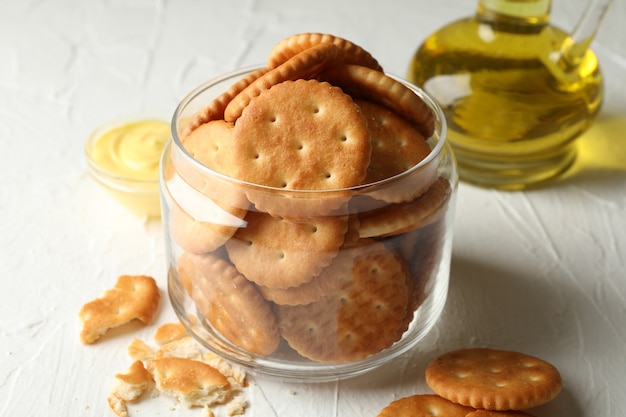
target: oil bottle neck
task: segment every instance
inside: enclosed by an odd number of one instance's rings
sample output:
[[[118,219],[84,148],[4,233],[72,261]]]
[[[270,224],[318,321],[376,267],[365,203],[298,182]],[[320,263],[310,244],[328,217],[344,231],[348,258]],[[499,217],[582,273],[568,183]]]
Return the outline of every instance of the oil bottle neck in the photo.
[[[476,11],[478,20],[487,23],[498,23],[507,25],[531,27],[543,26],[549,23],[551,6],[551,0],[480,0]]]

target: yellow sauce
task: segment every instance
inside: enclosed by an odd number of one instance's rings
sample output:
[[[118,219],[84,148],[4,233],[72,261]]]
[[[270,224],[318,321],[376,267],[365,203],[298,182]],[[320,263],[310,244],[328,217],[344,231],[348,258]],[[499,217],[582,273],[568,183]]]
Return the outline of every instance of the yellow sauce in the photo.
[[[117,200],[132,211],[149,218],[160,218],[160,202],[158,182],[159,172],[159,166],[161,155],[171,135],[169,124],[165,121],[154,119],[142,119],[111,127],[88,142],[87,151],[91,172],[95,177],[111,194]]]
[[[103,133],[93,144],[92,158],[101,168],[115,175],[129,179],[143,181],[157,181],[161,154],[170,136],[170,125],[165,121],[148,119],[130,122],[113,128]]]

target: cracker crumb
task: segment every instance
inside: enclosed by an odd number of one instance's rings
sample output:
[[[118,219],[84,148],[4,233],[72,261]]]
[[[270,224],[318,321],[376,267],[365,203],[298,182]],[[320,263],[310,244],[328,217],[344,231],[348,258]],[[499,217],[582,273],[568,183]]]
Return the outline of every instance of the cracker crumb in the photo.
[[[241,415],[245,414],[246,409],[248,404],[244,396],[242,395],[237,395],[229,401],[226,405],[226,412],[228,416],[232,416]]]
[[[127,351],[131,359],[136,360],[146,360],[154,358],[155,354],[153,350],[142,340],[135,337],[128,346]]]

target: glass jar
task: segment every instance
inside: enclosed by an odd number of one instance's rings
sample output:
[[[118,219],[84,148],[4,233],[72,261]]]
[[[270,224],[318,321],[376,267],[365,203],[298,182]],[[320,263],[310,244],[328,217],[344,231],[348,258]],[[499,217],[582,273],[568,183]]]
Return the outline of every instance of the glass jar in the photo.
[[[199,86],[183,99],[172,118],[172,138],[163,155],[160,182],[162,213],[168,259],[168,290],[173,307],[182,323],[201,344],[215,353],[254,372],[298,381],[323,381],[357,375],[381,365],[414,347],[431,329],[442,311],[447,297],[457,176],[455,162],[446,142],[446,124],[440,109],[422,90],[398,78],[426,102],[435,115],[435,133],[427,141],[432,150],[419,164],[396,176],[374,183],[346,189],[318,191],[295,191],[256,185],[225,176],[202,165],[185,150],[178,133],[189,118],[252,69],[242,69],[211,80]],[[298,284],[286,286],[281,280],[288,277]]]

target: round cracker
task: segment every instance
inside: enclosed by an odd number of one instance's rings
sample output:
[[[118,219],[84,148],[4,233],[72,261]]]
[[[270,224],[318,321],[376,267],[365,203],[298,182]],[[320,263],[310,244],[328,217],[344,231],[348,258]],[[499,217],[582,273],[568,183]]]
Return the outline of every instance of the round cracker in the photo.
[[[332,44],[337,47],[338,53],[333,64],[353,64],[365,66],[381,72],[384,70],[372,55],[360,46],[352,42],[334,35],[319,33],[303,33],[296,34],[284,39],[274,46],[269,55],[267,67],[273,68],[278,66],[297,54],[316,45],[323,44]]]
[[[426,382],[435,393],[453,402],[472,407],[489,410],[523,410],[544,404],[555,398],[561,390],[562,380],[559,372],[554,366],[543,360],[520,352],[483,348],[469,348],[449,352],[439,356],[429,363],[426,369]]]
[[[466,417],[532,417],[534,416],[524,411],[509,410],[505,411],[483,410],[479,409],[469,413]]]
[[[265,91],[251,101],[235,125],[236,143],[233,148],[235,158],[239,163],[233,168],[233,177],[256,184],[287,190],[322,190],[341,189],[358,185],[364,180],[370,160],[371,149],[370,136],[365,119],[350,97],[336,87],[314,80],[299,80],[280,83]]]
[[[183,140],[192,132],[201,125],[210,121],[223,119],[225,110],[230,101],[254,81],[270,70],[267,68],[259,68],[249,73],[230,86],[228,90],[221,94],[207,105],[207,106],[192,116],[182,129],[180,135]]]
[[[308,79],[316,77],[329,63],[333,61],[337,54],[337,48],[332,44],[320,44],[305,50],[295,55],[285,62],[277,67],[270,70],[266,73],[256,79],[245,88],[229,102],[224,111],[224,120],[234,122],[240,117],[244,109],[254,97],[258,96],[261,92],[266,90],[275,85],[285,81],[301,79]]]
[[[254,285],[247,280],[230,264],[216,255],[210,254],[201,256],[184,253],[178,258],[178,273],[186,278],[180,281],[191,283],[191,295],[195,302],[198,309],[216,331],[232,344],[250,353],[262,355],[270,355],[276,350],[280,342],[276,318],[269,304],[262,296]]]
[[[257,68],[241,78],[237,82],[233,84],[224,92],[218,96],[205,107],[199,111],[195,113],[183,127],[180,133],[180,137],[184,140],[188,135],[200,126],[213,120],[219,120],[224,118],[224,111],[229,102],[254,81],[262,75],[269,71],[269,68]]]
[[[405,271],[393,252],[389,251],[381,242],[365,241],[353,249],[353,261],[350,273],[341,280],[341,286],[337,292],[316,302],[305,305],[293,306],[276,306],[281,334],[291,347],[303,356],[315,361],[331,363],[342,363],[359,360],[388,348],[400,338],[399,329],[403,326],[408,305],[408,291]]]
[[[475,409],[453,403],[436,395],[428,394],[422,394],[401,398],[392,402],[384,408],[376,417],[431,417],[435,416],[456,417],[465,417]]]
[[[232,262],[245,277],[258,285],[274,289],[282,289],[299,286],[308,282],[321,273],[322,269],[329,265],[343,243],[347,228],[347,216],[340,216],[304,219],[296,221],[271,216],[265,213],[250,211],[246,217],[247,227],[240,229],[225,245]]]
[[[429,138],[434,132],[434,115],[426,103],[412,90],[402,83],[383,73],[363,66],[355,65],[338,65],[329,67],[322,72],[319,78],[340,87],[349,94],[356,98],[361,98],[373,101],[387,107],[413,123],[425,138]]]
[[[445,214],[447,203],[451,195],[451,187],[449,181],[444,178],[439,178],[428,191],[411,202],[387,205],[375,210],[359,213],[360,227],[359,233],[361,238],[372,237],[382,237],[398,235],[420,228],[436,221]]]
[[[338,289],[341,283],[341,278],[347,274],[352,267],[352,255],[348,252],[344,251],[340,251],[329,266],[323,269],[320,274],[312,278],[310,282],[305,283],[295,287],[280,289],[259,286],[260,291],[266,299],[280,305],[299,305],[308,304],[317,301],[321,298],[329,295]]]
[[[220,223],[217,216],[213,222],[198,221],[187,213],[175,202],[171,202],[169,206],[170,210],[169,230],[174,241],[183,249],[188,252],[198,254],[204,254],[214,251],[223,245],[234,235],[238,228],[234,226]],[[242,209],[232,209],[238,217],[243,218],[246,211]]]
[[[359,107],[366,118],[371,135],[372,151],[371,160],[364,184],[372,183],[392,177],[408,170],[416,165],[431,153],[431,148],[417,129],[396,113],[383,106],[369,100],[355,100],[355,102]]]
[[[232,145],[234,141],[234,124],[221,120],[213,120],[200,125],[183,140],[182,144],[186,151],[196,160],[205,166],[225,175],[230,175],[229,168],[235,163],[232,159]]]

